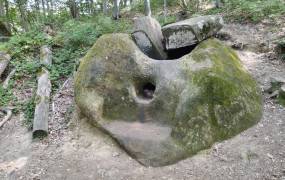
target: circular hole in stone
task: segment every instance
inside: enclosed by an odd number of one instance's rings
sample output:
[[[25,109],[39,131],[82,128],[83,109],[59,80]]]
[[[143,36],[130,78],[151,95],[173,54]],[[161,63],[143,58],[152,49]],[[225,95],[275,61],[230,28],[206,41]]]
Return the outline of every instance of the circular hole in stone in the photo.
[[[147,82],[145,84],[144,82],[141,86],[137,87],[139,88],[137,92],[139,97],[144,99],[149,100],[153,99],[154,94],[156,87],[153,83]]]

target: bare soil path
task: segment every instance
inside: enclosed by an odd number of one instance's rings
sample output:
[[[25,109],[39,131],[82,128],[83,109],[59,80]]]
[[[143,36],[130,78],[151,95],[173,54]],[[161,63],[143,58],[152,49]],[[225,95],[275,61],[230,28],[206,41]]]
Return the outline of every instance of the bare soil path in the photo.
[[[73,103],[73,78],[70,78],[59,92],[54,95],[51,114],[52,120],[50,124],[50,136],[43,140],[32,140],[30,131],[22,125],[23,119],[22,113],[13,117],[0,131],[0,179],[17,179],[76,180],[102,179],[106,180],[135,179],[141,180],[156,179],[178,180],[183,179],[218,179],[240,179],[244,180],[265,179],[285,179],[285,108],[277,104],[264,93],[264,114],[262,119],[257,125],[230,139],[213,145],[211,149],[203,151],[192,157],[170,166],[155,168],[142,166],[130,157],[109,137],[93,127],[84,119],[77,117]],[[234,39],[247,45],[249,48],[242,51],[237,51],[244,65],[259,83],[262,88],[268,87],[270,76],[285,76],[285,64],[271,57],[270,53],[263,53],[259,51],[259,45],[266,41],[264,34],[269,31],[258,26],[229,24],[223,29],[231,34]],[[285,34],[285,29],[280,30]]]

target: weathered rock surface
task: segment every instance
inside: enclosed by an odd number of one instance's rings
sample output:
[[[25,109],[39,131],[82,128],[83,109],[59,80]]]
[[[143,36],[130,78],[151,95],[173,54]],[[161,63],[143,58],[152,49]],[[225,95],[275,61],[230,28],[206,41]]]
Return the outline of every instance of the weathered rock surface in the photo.
[[[135,41],[138,46],[145,54],[154,59],[165,59],[167,58],[167,54],[164,50],[163,40],[163,36],[161,31],[161,27],[159,23],[155,19],[148,16],[144,16],[146,17],[141,17],[134,20],[134,31],[132,35]],[[150,41],[152,45],[146,45],[146,44],[143,40]],[[143,51],[146,50],[146,47],[151,50]]]
[[[283,84],[280,89],[279,92],[279,97],[278,95],[279,100],[278,98],[280,104],[284,106],[285,106],[285,84]]]
[[[141,52],[128,34],[111,34],[100,37],[81,62],[76,78],[75,87],[75,100],[82,114],[89,118],[93,124],[103,129],[109,134],[133,157],[146,166],[159,166],[171,164],[194,154],[203,149],[209,148],[214,142],[230,138],[258,122],[262,113],[262,100],[260,91],[256,83],[240,64],[238,56],[230,49],[217,40],[211,39],[202,42],[189,54],[177,60],[168,61],[151,59]]]
[[[151,40],[145,32],[141,31],[137,31],[133,33],[132,34],[133,39],[143,53],[150,57],[154,59],[161,59],[163,58],[159,52],[156,47],[152,42]]]
[[[9,63],[11,58],[10,55],[9,55],[5,53],[0,51],[0,78],[1,76],[5,70]]]
[[[214,16],[210,15],[212,16],[203,16],[192,18],[182,21],[167,25],[163,27],[162,28],[162,32],[165,39],[165,45],[167,50],[176,49],[197,44],[197,43],[210,37],[215,35],[223,26],[223,21],[222,17],[218,16]]]

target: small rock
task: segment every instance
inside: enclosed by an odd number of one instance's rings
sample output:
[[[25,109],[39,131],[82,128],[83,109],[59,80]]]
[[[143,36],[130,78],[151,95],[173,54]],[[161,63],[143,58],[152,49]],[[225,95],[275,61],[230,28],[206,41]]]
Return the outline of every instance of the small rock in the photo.
[[[274,159],[273,155],[272,155],[269,153],[267,153],[267,155],[272,161]]]
[[[229,33],[224,31],[221,31],[217,33],[215,37],[223,41],[227,41],[231,39],[232,39],[232,37]]]
[[[116,157],[120,156],[120,154],[116,152],[112,154],[112,157]]]
[[[244,44],[245,43],[236,41],[232,43],[234,44],[231,45],[231,47],[235,49],[242,50],[244,49]]]

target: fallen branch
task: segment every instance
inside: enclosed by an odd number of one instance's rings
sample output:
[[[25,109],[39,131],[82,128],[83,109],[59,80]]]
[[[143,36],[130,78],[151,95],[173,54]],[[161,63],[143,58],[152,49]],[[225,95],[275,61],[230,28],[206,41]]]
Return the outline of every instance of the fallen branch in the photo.
[[[34,117],[33,126],[33,136],[34,138],[39,137],[43,137],[48,135],[48,129],[49,109],[49,105],[51,89],[51,83],[49,77],[49,71],[44,67],[42,67],[40,72],[39,72],[37,76],[38,84],[36,95],[36,104]],[[42,64],[46,66],[50,66],[52,63],[52,53],[48,46],[43,46],[41,49],[41,53],[40,51],[41,56],[40,60]]]
[[[0,123],[0,128],[11,118],[12,114],[12,109],[8,108],[0,108],[0,111],[6,113],[6,115],[2,121]]]
[[[7,53],[0,52],[0,78],[2,74],[5,70],[11,58],[10,55],[6,54]]]
[[[10,79],[13,77],[16,71],[16,69],[13,69],[9,74],[5,80],[3,84],[3,89],[7,89],[9,84]]]

